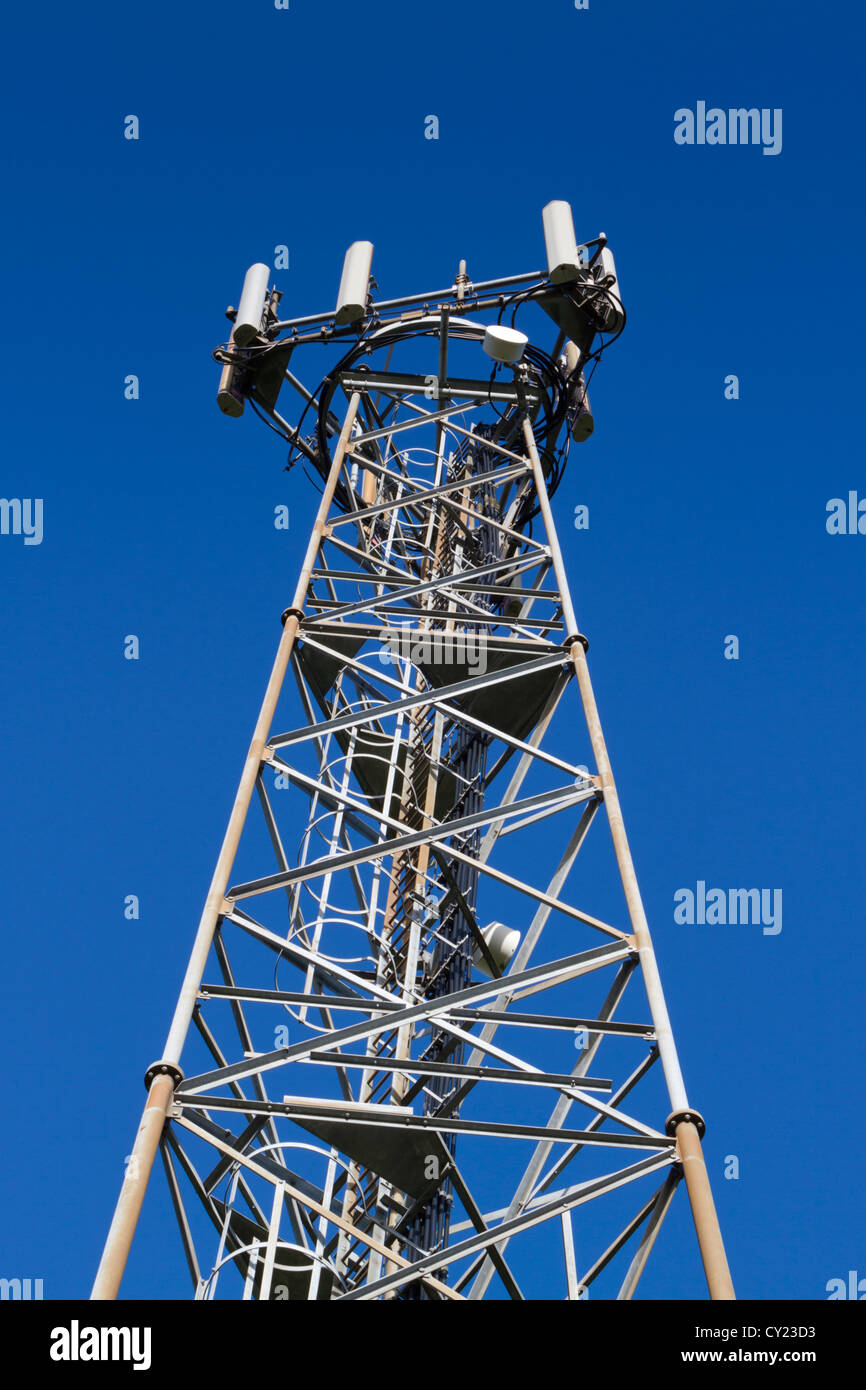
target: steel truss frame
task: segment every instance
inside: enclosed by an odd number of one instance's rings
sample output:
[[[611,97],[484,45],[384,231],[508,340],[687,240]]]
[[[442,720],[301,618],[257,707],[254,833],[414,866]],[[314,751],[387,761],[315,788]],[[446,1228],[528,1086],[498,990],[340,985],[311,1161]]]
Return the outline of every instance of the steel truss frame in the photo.
[[[535,428],[539,394],[528,375],[498,385],[491,426],[492,383],[447,377],[449,317],[433,333],[437,389],[415,371],[347,369],[339,378],[346,411],[334,437],[322,496],[163,1055],[148,1071],[148,1101],[92,1296],[115,1297],[154,1156],[161,1154],[195,1297],[212,1299],[229,1270],[247,1299],[528,1298],[534,1266],[520,1255],[522,1234],[550,1222],[562,1251],[558,1297],[580,1299],[621,1251],[633,1247],[615,1296],[631,1299],[681,1178],[685,1176],[711,1297],[734,1297],[701,1149],[703,1121],[689,1106],[560,549]],[[627,909],[620,924],[599,919],[577,903],[569,878],[603,805]],[[589,1258],[574,1237],[573,1213],[634,1182],[642,1189],[637,1208],[603,1251]],[[576,690],[596,771],[577,765],[553,746],[549,727]],[[632,1093],[659,1062],[672,1113],[651,1124],[634,1112]],[[255,793],[274,862],[250,839],[255,875],[230,884]],[[512,960],[497,957],[481,905],[490,897],[522,932]],[[562,846],[550,869],[535,882],[514,843],[536,844],[540,826],[548,843],[562,826]],[[288,670],[297,686],[301,720],[284,732],[272,730]],[[214,1066],[185,1077],[179,1060],[193,1023]],[[288,849],[284,800],[308,807],[298,854]],[[618,1081],[594,1073],[605,1043],[632,1056]],[[292,1018],[289,1041],[261,1050],[262,1016],[281,1018]],[[202,1210],[218,1234],[216,1257],[203,1259],[197,1226]],[[619,1019],[621,1001],[639,977],[645,986],[633,1022]],[[517,1176],[498,1160],[506,1143],[530,1148]],[[532,1058],[573,1057],[576,1031],[584,1040],[576,1064],[550,1069]],[[534,536],[519,517],[528,497],[541,521]],[[576,1181],[575,1159],[609,1167]],[[485,1158],[469,1160],[467,1145],[486,1145]]]

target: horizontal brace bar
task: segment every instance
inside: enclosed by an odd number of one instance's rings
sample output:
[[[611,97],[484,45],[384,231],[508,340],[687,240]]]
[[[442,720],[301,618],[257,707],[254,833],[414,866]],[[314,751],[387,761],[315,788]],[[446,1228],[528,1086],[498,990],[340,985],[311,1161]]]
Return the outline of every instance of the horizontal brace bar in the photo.
[[[417,305],[424,305],[436,300],[454,300],[466,313],[469,308],[458,296],[458,287],[456,283],[449,287],[430,292],[411,295],[384,301],[373,302],[370,307],[371,314],[378,317],[383,311]],[[475,295],[514,285],[536,281],[547,282],[547,274],[542,271],[532,271],[481,282],[468,282],[464,287],[464,294]],[[269,333],[274,334],[296,327],[332,321],[335,317],[335,309],[320,313],[278,322],[270,326]],[[549,287],[545,282],[543,288],[548,291]]]
[[[388,1071],[414,1076],[418,1075],[467,1076],[480,1080],[557,1087],[574,1086],[575,1080],[571,1074],[532,1072],[495,1067],[480,1067],[454,1063],[427,1061],[411,1057],[402,1059],[386,1058],[364,1054],[357,1055],[340,1052],[328,1053],[313,1052],[309,1054],[308,1062],[375,1071]],[[605,1079],[581,1077],[579,1081],[580,1088],[607,1092],[612,1090],[612,1081]]]
[[[325,625],[316,628],[316,636],[320,644],[320,649],[324,649],[324,639],[332,630],[342,636],[362,636],[377,637],[382,632],[384,638],[419,631],[435,634],[438,629],[414,629],[400,625],[390,626],[372,621],[334,623],[332,628]],[[499,635],[488,640],[486,649],[490,652],[525,652],[528,656],[537,655],[545,650],[550,651],[554,644],[543,639],[518,638]],[[475,615],[464,614],[467,625],[474,626],[476,620]],[[437,612],[429,616],[439,622],[441,615]],[[304,641],[304,634],[302,629],[299,635],[299,641]],[[343,657],[342,653],[332,651],[332,655]],[[503,622],[508,621],[498,615]]]
[[[276,749],[368,722],[372,716],[381,719],[392,714],[401,714],[419,706],[451,701],[478,688],[480,684],[491,686],[557,667],[566,667],[569,661],[562,651],[557,652],[499,671],[440,687],[435,691],[427,690],[376,706],[370,712],[352,713],[269,738],[267,746]]]
[[[436,822],[421,830],[379,841],[369,846],[314,860],[295,868],[233,886],[226,891],[226,899],[235,902],[328,873],[335,873],[356,864],[395,855],[421,844],[433,844],[462,835],[465,831],[506,819],[523,811],[561,798],[561,807],[591,799],[597,795],[595,787],[587,789],[559,788],[511,803],[504,807],[496,806],[451,821]],[[388,823],[391,819],[372,807],[362,807],[347,801],[336,793],[313,784],[322,800],[330,799],[334,805],[344,804],[370,815],[375,821]],[[302,784],[305,776],[285,766],[282,771],[298,784]]]
[[[490,1121],[477,1121],[406,1114],[383,1103],[381,1118],[373,1113],[375,1105],[365,1109],[363,1114],[346,1109],[337,1102],[331,1107],[316,1103],[305,1106],[301,1101],[246,1101],[231,1097],[208,1096],[205,1100],[176,1091],[174,1103],[183,1108],[231,1111],[244,1110],[250,1114],[283,1115],[290,1119],[329,1119],[336,1122],[449,1134],[474,1134],[481,1137],[505,1137],[526,1140],[544,1139],[556,1143],[578,1143],[603,1147],[620,1147],[644,1149],[654,1153],[675,1150],[676,1138],[663,1135],[652,1138],[637,1134],[612,1133],[607,1131],[571,1130]]]
[[[409,373],[393,374],[383,372],[364,374],[348,372],[340,375],[341,385],[348,391],[360,391],[369,394],[375,391],[408,394],[426,393],[431,388],[427,376]],[[521,398],[516,388],[502,381],[491,387],[490,382],[477,379],[449,378],[446,389],[448,398],[471,401],[481,407],[493,400],[506,401],[513,404],[521,404]],[[529,405],[536,405],[541,399],[540,393],[529,388],[523,398]]]
[[[555,1015],[542,1015],[487,1009],[456,1008],[448,1012],[448,1018],[460,1022],[496,1022],[508,1025],[572,1031],[583,1029],[590,1033],[631,1036],[651,1042],[655,1036],[653,1025],[599,1020],[595,1018],[572,1018]],[[206,984],[202,984],[199,994],[203,998],[222,998],[253,1002],[305,1004],[312,1008],[324,1007],[336,1011],[359,1012],[369,1015],[398,1010],[404,1006],[398,1001],[387,1002],[382,1000],[348,999],[343,996]]]
[[[571,972],[582,968],[597,969],[621,960],[632,954],[632,946],[617,943],[592,948],[553,962],[543,963],[525,970],[470,986],[446,996],[403,1007],[389,1014],[387,1021],[388,1027],[448,1014],[450,1010],[463,1003],[496,997],[507,991],[512,992],[522,986],[547,979],[564,982],[573,977]],[[347,1026],[312,1040],[306,1040],[198,1076],[184,1078],[174,1094],[195,1093],[291,1062],[303,1060],[314,1050],[323,1051],[360,1040],[383,1030],[382,1020],[375,1018]],[[301,958],[316,963],[312,954],[286,941],[283,946]],[[396,1002],[377,986],[369,985],[370,992],[382,996],[386,1007]],[[239,925],[244,926],[244,919],[250,922],[250,928],[259,926],[239,912]]]
[[[337,613],[350,614],[371,608],[382,607],[428,593],[451,589],[458,578],[458,574],[448,574],[435,579],[396,588],[390,593],[385,593],[352,603],[345,603],[336,610]],[[475,569],[471,573],[479,575],[493,574],[503,569],[525,569],[536,563],[535,559],[527,560],[522,557],[518,559],[499,560]],[[304,618],[303,625],[304,629],[312,628],[322,620],[315,618]],[[318,606],[324,606],[324,601],[318,600]],[[382,579],[383,585],[388,583],[388,579]]]
[[[551,631],[558,619],[551,617],[535,619],[516,615],[513,619],[501,614],[470,610],[446,609],[430,613],[438,621],[453,621],[469,629],[480,626],[489,627],[501,626],[510,629],[530,628]],[[390,619],[403,615],[414,620],[427,614],[428,610],[415,607],[398,608],[389,605],[381,620],[383,625]],[[342,628],[338,610],[321,619],[317,618],[315,627],[311,629],[317,633],[325,633],[332,627],[341,632]],[[307,599],[309,606],[326,610],[328,600],[317,600],[313,595]],[[299,642],[305,637],[303,625],[299,633]],[[503,637],[496,640],[510,640]],[[540,638],[547,645],[553,645]]]
[[[531,598],[561,602],[561,596],[557,590],[515,588],[507,584],[492,584],[474,583],[470,571],[467,579],[456,579],[451,586],[456,590],[467,590],[474,592],[511,598]],[[343,571],[323,568],[313,570],[311,577],[332,581],[339,580],[353,583],[376,584],[386,584],[394,582],[394,577],[359,571]],[[438,615],[433,611],[429,612],[425,609],[425,617],[435,620]],[[471,616],[467,614],[467,621],[471,621]],[[411,577],[406,575],[407,580]]]

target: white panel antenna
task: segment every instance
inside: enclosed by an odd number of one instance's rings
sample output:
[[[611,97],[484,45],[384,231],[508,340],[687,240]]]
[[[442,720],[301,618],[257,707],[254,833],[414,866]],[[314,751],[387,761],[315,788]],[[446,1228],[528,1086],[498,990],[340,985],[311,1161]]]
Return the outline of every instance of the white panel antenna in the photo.
[[[553,200],[543,208],[543,221],[549,277],[553,283],[566,283],[577,279],[582,269],[575,235],[571,204],[561,200]]]
[[[374,247],[370,241],[356,241],[349,248],[345,257],[335,313],[336,324],[341,326],[354,323],[363,318],[366,312],[367,299]]]
[[[241,298],[235,321],[233,340],[238,346],[245,346],[252,342],[261,330],[263,316],[270,275],[270,267],[262,263],[255,263],[246,273]]]

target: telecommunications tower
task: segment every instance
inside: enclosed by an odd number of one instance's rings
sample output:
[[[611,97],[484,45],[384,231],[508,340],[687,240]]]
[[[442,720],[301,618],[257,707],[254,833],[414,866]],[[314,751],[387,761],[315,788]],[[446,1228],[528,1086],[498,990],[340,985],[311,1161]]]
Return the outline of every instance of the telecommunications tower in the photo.
[[[334,311],[283,320],[267,265],[248,270],[229,341],[218,349],[220,409],[239,417],[247,404],[282,437],[321,495],[166,1043],[146,1074],[147,1102],[91,1296],[116,1298],[155,1157],[163,1163],[194,1299],[378,1300],[631,1298],[683,1176],[711,1298],[734,1298],[702,1151],[703,1118],[689,1105],[597,709],[551,507],[571,446],[594,430],[587,386],[601,356],[626,323],[614,259],[603,235],[578,244],[568,203],[552,202],[543,211],[547,269],[473,283],[463,261],[450,287],[375,301],[370,242],[349,247]],[[550,336],[544,350],[516,322]]]

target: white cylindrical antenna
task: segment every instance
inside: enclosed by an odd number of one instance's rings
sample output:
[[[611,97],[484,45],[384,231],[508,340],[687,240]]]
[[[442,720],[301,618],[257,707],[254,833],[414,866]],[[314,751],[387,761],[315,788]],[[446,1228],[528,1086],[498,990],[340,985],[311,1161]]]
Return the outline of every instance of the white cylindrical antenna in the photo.
[[[579,377],[578,384],[573,398],[576,405],[576,412],[572,426],[571,435],[574,442],[584,442],[594,433],[594,417],[584,377],[582,372]]]
[[[242,293],[235,321],[233,337],[236,345],[245,346],[252,342],[261,330],[263,316],[270,275],[270,267],[262,263],[256,263],[248,269],[245,276]]]
[[[238,418],[244,414],[244,398],[239,388],[238,379],[238,370],[233,364],[224,364],[222,371],[217,396],[217,402],[220,409],[223,413],[231,417]]]
[[[499,324],[486,327],[483,343],[484,352],[495,361],[508,364],[515,364],[521,360],[528,341],[527,336],[517,330]]]
[[[366,313],[367,298],[374,246],[370,241],[357,241],[350,246],[345,256],[335,315],[335,321],[337,325],[351,324],[363,318]]]
[[[503,972],[513,957],[520,941],[521,932],[500,922],[494,922],[482,930],[482,935],[498,968]],[[474,963],[479,972],[488,978],[492,978],[489,966],[479,947],[476,946],[473,957]]]
[[[618,331],[622,327],[625,320],[624,310],[621,306],[622,296],[615,265],[614,257],[609,247],[605,245],[601,249],[595,266],[597,278],[602,281],[608,280],[607,287],[617,299],[611,301],[611,313],[608,319],[608,330],[614,332]]]
[[[569,403],[575,412],[572,424],[571,435],[576,442],[583,442],[591,436],[594,430],[594,420],[584,377],[583,372],[578,370],[581,357],[580,349],[569,339],[565,345],[565,359],[566,369],[571,379],[569,394]]]
[[[543,221],[549,277],[553,283],[562,283],[577,280],[581,267],[570,204],[559,199],[547,204],[543,210]]]
[[[581,354],[579,348],[571,340],[567,340],[565,346],[565,358],[566,370],[570,376],[579,365]]]

